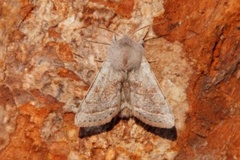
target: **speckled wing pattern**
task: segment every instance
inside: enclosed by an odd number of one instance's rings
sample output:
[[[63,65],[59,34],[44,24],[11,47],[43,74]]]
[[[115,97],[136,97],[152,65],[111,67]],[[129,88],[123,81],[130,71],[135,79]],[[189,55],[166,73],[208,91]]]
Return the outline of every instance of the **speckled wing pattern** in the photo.
[[[84,127],[98,126],[110,122],[112,118],[116,116],[120,110],[121,100],[121,84],[122,76],[120,72],[114,71],[112,67],[111,68],[111,64],[108,60],[106,61],[105,61],[102,68],[96,77],[95,81],[94,81],[90,87],[88,92],[77,113],[76,114],[75,119],[75,123],[77,126]]]
[[[129,73],[128,80],[130,83],[130,104],[132,105],[132,109],[133,115],[143,122],[147,124],[155,127],[166,128],[170,128],[174,127],[174,117],[170,108],[162,92],[158,86],[157,81],[155,77],[150,68],[150,66],[145,57],[143,57],[140,68],[136,71],[132,71]]]

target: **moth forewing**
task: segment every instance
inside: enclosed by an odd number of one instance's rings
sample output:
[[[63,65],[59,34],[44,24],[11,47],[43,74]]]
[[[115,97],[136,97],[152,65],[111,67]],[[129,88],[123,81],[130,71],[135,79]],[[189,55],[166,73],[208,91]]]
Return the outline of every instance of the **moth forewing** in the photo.
[[[175,120],[172,112],[161,90],[158,85],[157,81],[153,73],[150,68],[150,66],[145,57],[143,57],[141,65],[139,69],[130,73],[128,77],[128,79],[130,82],[131,94],[131,98],[130,96],[131,102],[133,115],[139,119],[143,122],[151,126],[163,128],[170,128],[174,127],[174,122]]]
[[[102,125],[111,121],[111,119],[117,115],[120,110],[121,100],[121,91],[120,93],[121,88],[121,84],[120,82],[122,78],[122,76],[119,72],[115,72],[112,68],[110,63],[107,59],[103,64],[102,68],[96,77],[94,81],[90,87],[87,94],[75,116],[75,124],[80,127],[84,127],[97,126]]]

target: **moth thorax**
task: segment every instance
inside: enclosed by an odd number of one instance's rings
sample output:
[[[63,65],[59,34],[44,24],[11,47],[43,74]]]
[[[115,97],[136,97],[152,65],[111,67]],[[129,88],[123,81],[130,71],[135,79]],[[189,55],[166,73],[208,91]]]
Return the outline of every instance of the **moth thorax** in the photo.
[[[123,38],[113,43],[110,47],[108,53],[112,67],[116,70],[120,71],[129,72],[132,70],[138,69],[140,67],[142,59],[144,52],[143,46],[140,44],[132,40],[127,36],[123,36]]]

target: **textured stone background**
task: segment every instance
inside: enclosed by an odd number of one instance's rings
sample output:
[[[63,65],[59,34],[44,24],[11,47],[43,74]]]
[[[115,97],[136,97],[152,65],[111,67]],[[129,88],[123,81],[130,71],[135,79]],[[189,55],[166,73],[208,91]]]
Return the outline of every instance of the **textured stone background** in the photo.
[[[101,0],[45,0],[41,1],[13,0],[0,0],[0,159],[68,159],[72,160],[85,159],[132,159],[240,159],[240,69],[240,4],[238,0],[214,0],[204,1],[168,0],[164,1],[154,0]],[[145,42],[145,56],[149,61],[152,69],[176,117],[176,132],[148,127],[139,124],[133,119],[119,121],[110,131],[80,139],[78,135],[78,129],[74,124],[74,116],[91,83],[101,67],[103,61],[106,57],[108,45],[89,42],[110,43],[114,33],[101,29],[100,27],[106,28],[119,34],[132,34],[136,29],[149,24],[155,24],[150,29],[146,28],[136,33],[133,38],[139,41],[147,34],[147,38],[158,37]]]

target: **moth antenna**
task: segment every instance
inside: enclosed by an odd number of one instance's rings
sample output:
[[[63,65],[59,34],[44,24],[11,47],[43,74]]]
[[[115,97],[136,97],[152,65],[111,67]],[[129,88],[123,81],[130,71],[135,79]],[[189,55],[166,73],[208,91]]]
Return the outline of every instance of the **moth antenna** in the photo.
[[[108,45],[112,45],[110,43],[102,42],[98,42],[85,39],[88,43],[89,42],[99,44]],[[98,26],[98,28],[108,31],[112,33],[114,33],[114,35],[121,36],[119,34],[113,31],[103,27]]]
[[[136,30],[131,34],[130,33],[130,37],[132,37],[132,35],[141,30],[150,26],[152,25],[150,24],[145,26],[144,26]]]
[[[146,42],[150,40],[156,39],[161,37],[163,36],[154,36],[156,37],[152,37],[142,40],[145,42]]]
[[[147,36],[149,32],[149,27],[146,33],[143,38],[143,43],[144,41]]]
[[[88,40],[86,39],[87,42],[99,44],[106,45],[111,45],[109,43],[103,42],[99,42]]]
[[[148,38],[143,40],[145,42],[150,40],[155,39],[169,35],[170,34],[165,34],[167,35],[162,35]],[[144,36],[144,38],[145,38],[145,37]]]
[[[130,33],[130,37],[132,37],[132,35],[141,30],[150,26],[154,26],[155,25],[160,24],[160,21],[159,23],[151,24],[149,24],[140,28],[139,28],[136,30],[131,34]],[[148,32],[147,33],[144,37],[145,38],[147,36]]]
[[[106,28],[102,27],[99,26],[99,28],[110,32],[116,34],[114,35],[120,36],[118,33]]]

